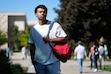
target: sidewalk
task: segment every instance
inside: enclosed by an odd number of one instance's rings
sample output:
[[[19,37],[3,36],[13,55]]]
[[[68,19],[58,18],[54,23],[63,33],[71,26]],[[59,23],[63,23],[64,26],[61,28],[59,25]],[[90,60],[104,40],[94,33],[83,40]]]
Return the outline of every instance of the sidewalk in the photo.
[[[11,59],[13,64],[17,64],[17,63],[23,66],[27,66],[28,68],[27,74],[35,74],[35,71],[33,65],[31,63],[30,56],[27,56],[29,57],[25,60],[22,60],[21,55],[21,53],[14,53],[12,57],[11,55]],[[67,63],[62,63],[61,61],[61,74],[81,74],[79,72],[78,65],[77,61],[72,60],[68,60],[70,61],[67,61]],[[100,70],[97,71],[99,72],[93,72],[93,68],[92,70],[88,67],[86,67],[90,65],[90,61],[84,61],[83,64],[83,74],[111,74],[111,72],[104,71]],[[106,62],[105,64],[109,65],[110,64],[111,66],[111,62]]]
[[[71,60],[70,60],[66,63],[61,63],[61,68],[62,74],[80,74],[79,72],[78,65],[77,61]],[[93,69],[90,69],[88,66],[90,65],[90,61],[84,61],[83,64],[83,73],[82,74],[111,74],[111,72],[104,71],[100,70],[97,71],[99,72],[93,72]],[[111,65],[111,62],[108,62],[106,63]]]

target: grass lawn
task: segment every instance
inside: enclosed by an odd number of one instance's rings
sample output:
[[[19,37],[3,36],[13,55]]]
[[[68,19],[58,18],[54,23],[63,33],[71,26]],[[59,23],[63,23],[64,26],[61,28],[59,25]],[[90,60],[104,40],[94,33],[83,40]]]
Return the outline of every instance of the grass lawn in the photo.
[[[100,70],[104,70],[110,72],[111,72],[111,65],[105,65],[105,69],[100,69],[99,65],[98,68]],[[89,68],[91,67],[89,66],[88,66]]]
[[[111,65],[105,65],[105,69],[103,70],[111,72]]]

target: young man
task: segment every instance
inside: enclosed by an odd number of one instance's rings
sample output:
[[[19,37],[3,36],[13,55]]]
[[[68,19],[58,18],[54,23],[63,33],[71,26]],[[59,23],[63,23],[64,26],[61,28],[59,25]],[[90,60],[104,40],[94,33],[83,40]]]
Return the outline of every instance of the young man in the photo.
[[[78,45],[76,47],[74,51],[74,55],[77,56],[78,66],[79,64],[79,70],[81,74],[83,71],[83,65],[84,55],[87,59],[87,56],[85,48],[81,43],[81,41],[78,41]]]
[[[38,5],[35,9],[35,14],[38,19],[38,23],[31,28],[30,31],[29,41],[28,41],[30,44],[31,59],[34,66],[35,70],[37,74],[59,74],[60,72],[60,62],[55,56],[52,51],[51,47],[50,47],[49,43],[53,44],[57,42],[66,41],[67,41],[66,36],[67,36],[65,32],[62,28],[59,23],[55,22],[54,21],[53,26],[51,30],[50,31],[49,36],[48,33],[50,25],[52,25],[52,21],[47,20],[46,18],[47,14],[47,10],[46,6],[42,5]]]

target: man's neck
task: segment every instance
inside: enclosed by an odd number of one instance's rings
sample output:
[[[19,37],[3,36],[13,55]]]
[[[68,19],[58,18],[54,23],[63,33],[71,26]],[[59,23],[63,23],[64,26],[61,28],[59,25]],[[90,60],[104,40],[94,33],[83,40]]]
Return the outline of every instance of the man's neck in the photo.
[[[46,24],[48,20],[44,20],[43,22],[43,20],[39,20],[39,24],[42,25]]]

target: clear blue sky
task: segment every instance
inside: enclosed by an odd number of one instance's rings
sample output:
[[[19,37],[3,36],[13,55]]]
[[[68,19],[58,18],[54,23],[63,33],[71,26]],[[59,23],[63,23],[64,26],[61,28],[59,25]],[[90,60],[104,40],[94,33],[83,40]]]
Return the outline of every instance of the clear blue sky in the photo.
[[[26,13],[26,16],[27,20],[37,20],[36,16],[35,18],[34,10],[36,6],[40,4],[44,4],[48,9],[47,19],[51,20],[51,21],[55,20],[53,19],[57,17],[57,12],[56,14],[54,10],[53,9],[53,8],[57,8],[58,9],[60,4],[59,0],[0,0],[0,12],[22,12]]]

